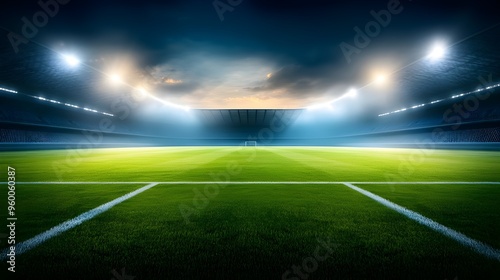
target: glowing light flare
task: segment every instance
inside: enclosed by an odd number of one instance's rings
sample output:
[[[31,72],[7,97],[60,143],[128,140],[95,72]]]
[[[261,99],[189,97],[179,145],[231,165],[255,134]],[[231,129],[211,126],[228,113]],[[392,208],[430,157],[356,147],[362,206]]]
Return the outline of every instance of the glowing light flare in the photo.
[[[148,97],[165,105],[172,107],[181,109],[187,112],[188,111],[190,111],[190,109],[188,106],[184,106],[169,102],[157,97],[156,96],[149,93],[145,90],[145,89],[141,88],[136,89],[142,94]]]
[[[347,92],[347,95],[350,97],[356,97],[358,93],[356,89],[352,88]]]
[[[74,67],[78,66],[81,62],[76,56],[72,55],[63,55],[64,60],[65,58],[66,63],[72,67]]]
[[[348,97],[349,97],[353,98],[357,96],[357,90],[353,88],[352,87],[349,91],[338,97],[337,98],[325,103],[313,105],[306,107],[306,109],[310,110],[314,110],[322,108],[327,108],[331,110],[333,110],[334,109],[332,105],[337,102]]]
[[[326,107],[327,106],[329,106],[329,103],[325,104],[320,104],[312,105],[305,108],[308,110],[314,110]]]
[[[435,60],[441,59],[445,55],[446,51],[446,48],[443,43],[439,42],[437,43],[435,43],[427,57],[428,59]]]
[[[122,84],[123,82],[123,81],[120,75],[116,74],[113,74],[109,76],[111,81],[115,84]]]
[[[98,71],[108,78],[111,83],[115,85],[118,85],[122,84],[129,87],[137,90],[140,95],[144,97],[148,97],[160,102],[165,105],[172,107],[179,108],[189,112],[190,108],[186,106],[179,105],[165,101],[151,94],[141,87],[137,88],[132,87],[124,80],[120,74],[127,73],[123,70],[129,68],[126,63],[118,68],[110,69],[110,72],[104,73],[96,69],[93,69]],[[37,99],[63,105],[74,108],[80,109],[91,112],[105,114],[103,115],[113,116],[115,115],[104,112],[100,112],[96,110],[88,108],[81,107],[68,103],[63,103],[55,100],[45,99],[41,97],[30,96]],[[82,62],[75,55],[69,54],[61,54],[62,58],[72,67],[78,66]],[[181,80],[177,80],[168,78],[163,81],[168,84],[180,84],[184,82]],[[3,91],[12,93],[16,93],[18,92],[0,87],[0,91]]]
[[[134,93],[140,97],[142,98],[149,97],[152,95],[144,88],[142,87],[135,87],[134,89]]]
[[[17,91],[4,88],[0,87],[0,91],[1,91],[17,94],[18,92]]]
[[[386,83],[387,81],[387,76],[382,74],[378,74],[380,75],[377,75],[374,82],[378,85],[382,85]]]

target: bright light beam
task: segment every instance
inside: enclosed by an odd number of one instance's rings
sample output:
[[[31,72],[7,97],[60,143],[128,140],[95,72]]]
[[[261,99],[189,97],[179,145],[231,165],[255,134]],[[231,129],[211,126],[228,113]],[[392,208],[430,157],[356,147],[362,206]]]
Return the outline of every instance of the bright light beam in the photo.
[[[387,76],[381,74],[377,76],[375,80],[375,83],[379,85],[383,85],[387,80]]]
[[[72,67],[76,67],[77,66],[81,63],[79,59],[76,56],[72,55],[63,55],[64,60],[65,58],[66,63]]]
[[[347,94],[348,94],[348,96],[352,97],[356,97],[358,93],[356,89],[353,88],[349,90]]]
[[[187,106],[184,106],[169,102],[161,99],[153,95],[148,92],[143,88],[137,88],[137,89],[141,94],[157,101],[163,104],[168,106],[182,109],[186,111],[188,111],[191,109]]]
[[[115,84],[119,84],[123,83],[123,82],[122,78],[118,75],[116,74],[114,74],[110,76],[111,81]]]
[[[313,105],[307,107],[308,110],[313,110],[321,108],[328,108],[333,109],[332,103],[333,104],[345,98],[350,97],[356,97],[357,95],[357,90],[353,88],[354,89],[350,89],[349,91],[338,97],[337,98],[325,103]]]
[[[436,43],[433,47],[431,51],[427,57],[428,59],[435,60],[442,59],[440,58],[444,57],[446,51],[446,47],[441,43]]]

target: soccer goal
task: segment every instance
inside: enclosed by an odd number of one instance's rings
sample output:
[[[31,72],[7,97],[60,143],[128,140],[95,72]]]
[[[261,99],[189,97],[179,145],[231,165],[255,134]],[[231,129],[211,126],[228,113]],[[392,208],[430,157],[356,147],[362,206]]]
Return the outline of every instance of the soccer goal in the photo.
[[[247,146],[256,147],[257,145],[257,141],[245,141],[245,146]]]

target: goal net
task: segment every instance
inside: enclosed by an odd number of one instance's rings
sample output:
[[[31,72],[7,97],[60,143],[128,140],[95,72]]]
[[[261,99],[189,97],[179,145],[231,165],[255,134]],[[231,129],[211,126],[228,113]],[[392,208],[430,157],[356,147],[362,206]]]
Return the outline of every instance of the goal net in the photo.
[[[245,146],[251,146],[256,147],[257,145],[257,141],[245,141]]]

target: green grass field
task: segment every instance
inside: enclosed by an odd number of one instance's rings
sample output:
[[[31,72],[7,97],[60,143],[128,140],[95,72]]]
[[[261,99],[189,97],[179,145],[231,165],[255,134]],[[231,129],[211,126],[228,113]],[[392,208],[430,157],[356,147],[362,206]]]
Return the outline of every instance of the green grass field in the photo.
[[[2,279],[133,279],[185,279],[484,279],[500,279],[500,260],[489,257],[405,216],[342,183],[347,182],[421,215],[486,245],[500,255],[500,182],[500,152],[472,151],[394,149],[262,147],[191,147],[187,148],[151,148],[0,152],[2,170],[0,182],[7,181],[7,165],[16,168],[16,240],[18,244],[48,231],[58,225],[152,183],[158,184],[73,227],[34,246],[16,258],[16,274],[7,272],[8,264],[2,258]],[[4,182],[0,197],[2,208],[0,219],[7,224],[7,188]],[[6,230],[0,232],[2,249],[7,248]]]

